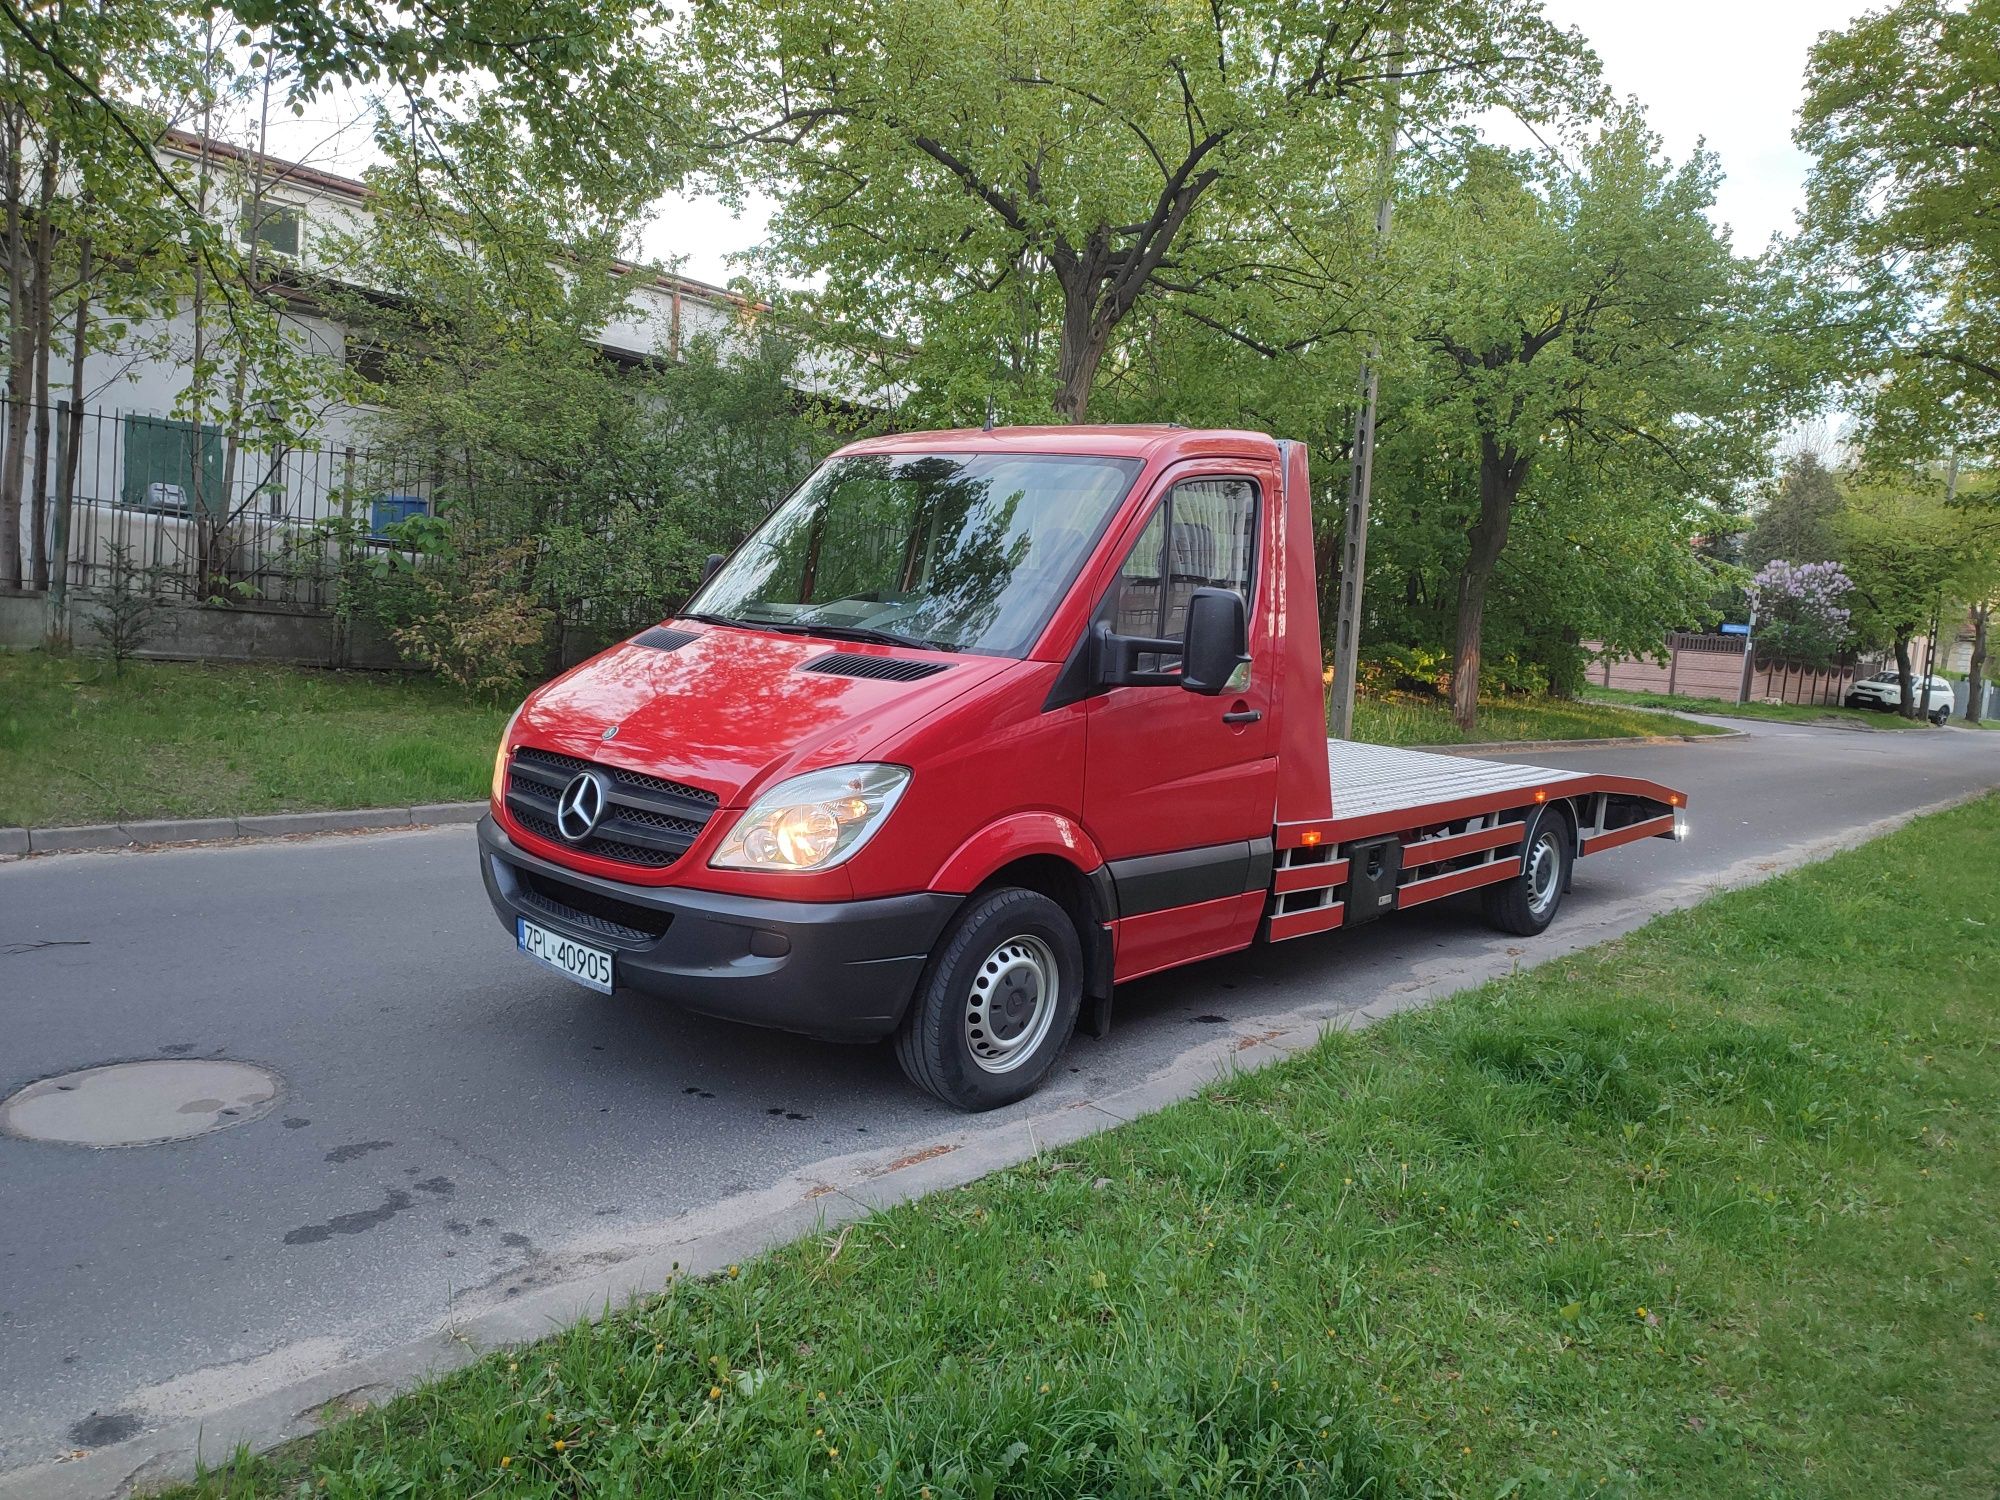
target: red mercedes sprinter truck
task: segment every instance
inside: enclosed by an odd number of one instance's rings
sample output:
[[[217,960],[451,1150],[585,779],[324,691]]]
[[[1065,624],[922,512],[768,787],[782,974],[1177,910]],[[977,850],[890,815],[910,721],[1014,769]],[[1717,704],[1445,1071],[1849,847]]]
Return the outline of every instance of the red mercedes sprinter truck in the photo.
[[[1327,741],[1306,450],[1259,433],[1153,426],[929,432],[859,441],[830,458],[704,584],[684,611],[533,692],[502,736],[478,856],[491,901],[521,952],[596,990],[639,990],[712,1015],[844,1041],[891,1038],[910,1078],[950,1104],[978,1110],[1021,1099],[1041,1082],[1077,1027],[1103,1032],[1115,983],[1250,946],[1323,932],[1480,887],[1488,919],[1511,933],[1539,933],[1555,915],[1577,859],[1641,838],[1683,835],[1683,795],[1656,783]]]

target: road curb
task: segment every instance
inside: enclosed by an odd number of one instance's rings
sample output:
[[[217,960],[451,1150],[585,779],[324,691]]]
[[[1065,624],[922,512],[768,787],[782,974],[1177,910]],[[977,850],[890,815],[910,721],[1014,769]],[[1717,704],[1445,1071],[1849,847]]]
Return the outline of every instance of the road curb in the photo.
[[[202,843],[474,822],[486,811],[486,801],[422,804],[400,807],[267,814],[232,817],[156,820],[46,828],[0,828],[0,857],[115,849],[135,849],[175,844]]]
[[[1516,741],[1398,747],[1435,753],[1465,755],[1511,753],[1641,746],[1681,743],[1708,743],[1748,737],[1748,730],[1722,729],[1713,733],[1699,734],[1670,734],[1529,741]]]
[[[1239,1023],[1116,1093],[1012,1118],[991,1115],[923,1142],[812,1163],[766,1188],[709,1205],[665,1226],[662,1234],[607,1268],[485,1306],[372,1355],[344,1361],[307,1377],[252,1384],[210,1410],[167,1417],[156,1431],[108,1447],[0,1474],[0,1497],[75,1500],[124,1495],[189,1477],[200,1463],[225,1464],[240,1445],[260,1452],[312,1433],[331,1421],[504,1348],[553,1332],[659,1290],[677,1278],[706,1276],[808,1235],[824,1234],[886,1208],[968,1183],[1085,1137],[1183,1102],[1213,1082],[1290,1057],[1334,1032],[1358,1029],[1522,968],[1521,940],[1498,940],[1478,964],[1432,978],[1418,972],[1350,1011],[1293,1010]],[[1590,943],[1614,939],[1657,915],[1691,905],[1720,889],[1748,886],[1881,836],[1916,819],[1976,800],[1992,789],[1981,788],[1836,834],[1743,860],[1602,915]],[[1573,948],[1550,947],[1531,963],[1560,957]]]

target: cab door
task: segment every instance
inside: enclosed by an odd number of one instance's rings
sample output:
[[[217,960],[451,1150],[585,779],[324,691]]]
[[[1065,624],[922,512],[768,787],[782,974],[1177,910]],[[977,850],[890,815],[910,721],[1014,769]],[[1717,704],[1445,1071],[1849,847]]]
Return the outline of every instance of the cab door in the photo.
[[[1090,701],[1086,715],[1085,824],[1109,863],[1119,905],[1118,978],[1247,944],[1255,929],[1268,883],[1276,769],[1270,709],[1278,655],[1258,592],[1267,586],[1267,508],[1276,493],[1277,475],[1265,465],[1204,460],[1172,471],[1126,541],[1123,559],[1092,616],[1123,636],[1180,638],[1190,595],[1200,587],[1232,588],[1245,597],[1250,625],[1250,660],[1219,696],[1209,697],[1172,685],[1113,686]],[[1178,659],[1166,654],[1139,667],[1172,670]]]

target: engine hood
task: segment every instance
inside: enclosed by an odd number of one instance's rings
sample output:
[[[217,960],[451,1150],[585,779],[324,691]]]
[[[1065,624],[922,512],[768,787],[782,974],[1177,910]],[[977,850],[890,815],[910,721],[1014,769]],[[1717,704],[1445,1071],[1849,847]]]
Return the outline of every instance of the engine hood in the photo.
[[[626,642],[592,659],[529,696],[516,723],[513,741],[694,785],[715,792],[725,807],[741,807],[767,784],[802,771],[868,758],[874,747],[1010,665],[1006,660],[974,655],[946,655],[724,627],[678,626],[696,639],[668,650]],[[834,653],[876,660],[945,667],[916,681],[896,681],[804,670],[811,662]]]

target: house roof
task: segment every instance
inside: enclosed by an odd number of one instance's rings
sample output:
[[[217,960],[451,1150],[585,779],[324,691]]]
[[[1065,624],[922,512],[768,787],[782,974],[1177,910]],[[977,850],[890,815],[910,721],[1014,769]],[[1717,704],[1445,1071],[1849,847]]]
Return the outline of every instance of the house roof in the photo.
[[[188,131],[170,127],[161,135],[161,148],[187,160],[200,160],[204,154],[213,159],[241,164],[275,184],[301,188],[365,205],[376,193],[367,182],[216,139],[206,140]],[[728,289],[690,277],[655,272],[647,283],[659,290],[741,310],[762,311],[766,305]],[[622,275],[644,275],[648,268],[624,261],[613,261],[610,269]]]

